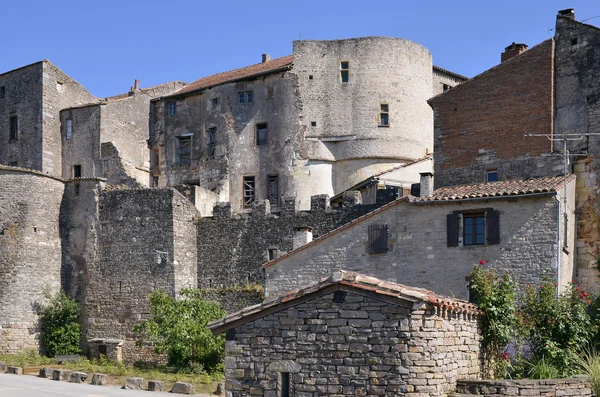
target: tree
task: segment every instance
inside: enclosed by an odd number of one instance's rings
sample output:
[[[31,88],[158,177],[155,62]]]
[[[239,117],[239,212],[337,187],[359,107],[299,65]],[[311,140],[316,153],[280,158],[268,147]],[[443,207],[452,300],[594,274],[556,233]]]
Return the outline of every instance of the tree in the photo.
[[[224,337],[220,335],[214,335],[206,326],[209,322],[225,315],[219,303],[202,299],[201,291],[197,290],[183,289],[181,293],[182,299],[177,300],[160,291],[153,292],[149,297],[151,308],[151,317],[134,327],[133,331],[141,333],[142,337],[137,342],[138,346],[148,341],[153,343],[155,352],[161,354],[166,353],[170,364],[180,367],[189,367],[196,364],[201,364],[209,371],[213,370],[221,361],[224,350]]]
[[[81,330],[78,321],[80,313],[79,304],[74,300],[69,297],[62,290],[56,295],[47,294],[48,303],[42,307],[41,318],[41,344],[47,356],[54,356],[58,354],[76,354],[80,352],[80,346]]]

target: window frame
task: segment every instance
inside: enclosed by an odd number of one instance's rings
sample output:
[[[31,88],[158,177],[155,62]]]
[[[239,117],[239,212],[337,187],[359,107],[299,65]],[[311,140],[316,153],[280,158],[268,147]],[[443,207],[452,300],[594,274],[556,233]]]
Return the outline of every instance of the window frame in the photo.
[[[389,104],[387,103],[380,103],[379,115],[378,122],[378,127],[386,127],[386,128],[390,126],[389,115]],[[384,116],[385,118],[385,124],[384,121]]]
[[[271,206],[276,208],[279,204],[279,187],[278,174],[270,174],[272,175],[267,175],[267,198],[269,201]],[[271,183],[274,181],[275,186],[274,191],[274,200],[271,200],[271,197],[273,197],[273,193],[271,189]]]
[[[369,254],[384,254],[389,251],[388,244],[388,224],[372,224],[368,226],[368,250]]]
[[[216,133],[217,135],[217,128],[215,127],[210,127],[207,131],[207,157],[209,158],[213,158],[215,157],[215,153],[217,142]]]
[[[490,169],[492,170],[487,170],[486,175],[486,182],[495,182],[499,181],[498,174],[498,170],[496,169]],[[496,179],[494,180],[490,180],[490,175],[492,175],[495,174]]]
[[[462,228],[463,246],[475,246],[486,245],[486,221],[485,210],[484,212],[462,213]],[[483,229],[482,233],[478,233],[477,228],[480,225],[476,222],[481,219],[482,223],[481,225]],[[467,243],[467,231],[472,237],[471,243]],[[466,220],[473,220],[471,225],[467,228]],[[481,241],[479,240],[479,236],[481,236]]]
[[[340,75],[339,73],[341,83],[347,83],[349,82],[350,72],[350,66],[349,68],[350,61],[348,60],[341,60],[340,63]]]
[[[9,141],[17,141],[19,136],[19,123],[18,116],[16,115],[11,115],[9,118]]]
[[[175,115],[177,112],[177,102],[175,101],[167,101],[167,115]]]
[[[244,208],[252,208],[252,207],[256,201],[256,175],[243,175],[242,194],[242,200]],[[247,182],[251,181],[253,186],[247,186]],[[247,196],[247,192],[251,192],[251,196],[249,193]]]
[[[82,167],[80,164],[76,164],[72,166],[72,174],[74,179],[77,178],[82,178]]]
[[[65,120],[65,136],[66,140],[71,140],[73,131],[73,125],[72,120],[73,119],[69,118]]]
[[[483,246],[501,244],[500,215],[500,211],[493,208],[477,208],[469,210],[456,210],[447,214],[447,222],[446,226],[447,240],[447,247],[460,247]],[[466,244],[464,219],[476,217],[478,215],[484,217],[483,243],[476,243]],[[471,226],[472,228],[476,228],[476,224]]]
[[[191,165],[192,153],[193,134],[183,134],[177,137],[177,165]],[[187,142],[189,146],[189,150],[182,156],[182,153],[185,148],[182,144],[183,140]]]
[[[257,123],[255,126],[255,145],[258,146],[268,146],[268,123],[264,122],[265,123]],[[259,133],[260,131],[264,131],[264,137],[261,141]],[[259,127],[264,126],[264,129]]]

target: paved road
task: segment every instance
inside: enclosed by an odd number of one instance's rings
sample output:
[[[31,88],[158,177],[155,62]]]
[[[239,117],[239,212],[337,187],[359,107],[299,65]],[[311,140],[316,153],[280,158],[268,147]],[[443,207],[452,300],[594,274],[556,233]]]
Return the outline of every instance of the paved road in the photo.
[[[125,390],[110,386],[96,386],[88,384],[76,384],[65,382],[54,381],[33,376],[27,375],[15,375],[0,373],[0,396],[5,397],[55,397],[59,396],[72,397],[141,397],[168,396],[173,397],[178,395],[176,394],[157,392]],[[209,395],[195,395],[206,397]]]

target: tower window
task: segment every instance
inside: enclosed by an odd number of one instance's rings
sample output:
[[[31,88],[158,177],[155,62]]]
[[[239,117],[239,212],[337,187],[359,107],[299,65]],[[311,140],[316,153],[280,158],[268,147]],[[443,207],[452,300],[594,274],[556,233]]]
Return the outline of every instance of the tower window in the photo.
[[[347,61],[344,61],[340,62],[340,72],[341,82],[345,83],[349,81],[349,62]]]
[[[255,199],[255,176],[243,176],[243,193],[244,207],[248,208],[253,206]]]
[[[259,146],[267,145],[268,141],[267,129],[267,125],[266,123],[256,124],[256,145]]]
[[[73,178],[81,178],[82,176],[82,172],[81,165],[74,165],[73,168]]]
[[[11,116],[10,119],[10,140],[17,140],[18,138],[18,120],[17,116]]]
[[[380,104],[379,122],[379,126],[382,127],[389,127],[389,105],[387,104]]]

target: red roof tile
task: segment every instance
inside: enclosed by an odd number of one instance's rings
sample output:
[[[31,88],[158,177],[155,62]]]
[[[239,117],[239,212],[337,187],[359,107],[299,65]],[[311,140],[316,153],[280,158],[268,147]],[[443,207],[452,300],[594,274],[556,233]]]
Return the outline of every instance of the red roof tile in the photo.
[[[179,90],[173,95],[177,95],[187,93],[204,89],[225,83],[260,75],[270,73],[290,67],[294,60],[294,55],[283,56],[266,62],[253,65],[242,68],[216,74],[202,78],[193,82]]]
[[[251,306],[230,314],[221,319],[210,322],[207,326],[215,333],[223,332],[230,328],[243,324],[254,319],[268,315],[272,310],[261,315],[264,311],[295,300],[334,285],[340,285],[360,290],[366,291],[415,303],[422,302],[454,312],[480,315],[480,311],[475,305],[460,299],[438,295],[431,291],[421,288],[411,287],[350,271],[340,270],[325,278],[270,300],[265,300],[263,303]]]

